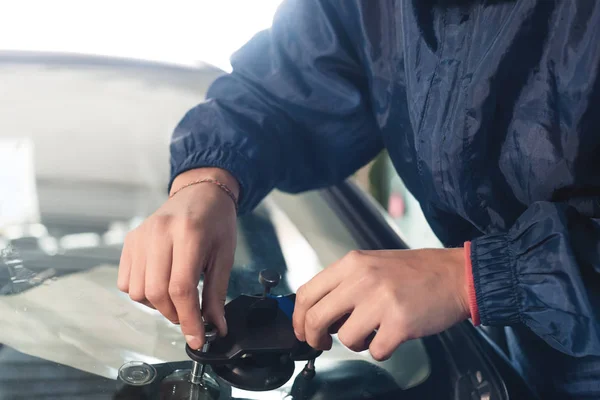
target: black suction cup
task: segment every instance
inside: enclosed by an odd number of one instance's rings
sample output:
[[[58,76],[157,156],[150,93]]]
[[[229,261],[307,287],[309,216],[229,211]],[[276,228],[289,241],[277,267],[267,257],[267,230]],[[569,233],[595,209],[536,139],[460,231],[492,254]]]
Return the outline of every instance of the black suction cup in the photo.
[[[276,354],[267,354],[255,355],[244,357],[234,365],[228,364],[213,367],[214,372],[223,380],[235,387],[245,390],[254,391],[265,391],[277,389],[290,380],[294,373],[295,365],[293,360],[289,356],[275,353]]]
[[[295,361],[310,361],[312,370],[304,374],[309,380],[314,374],[314,361],[321,353],[296,338],[292,324],[292,319],[295,302],[295,295],[274,296],[269,291],[279,283],[280,277],[278,273],[267,270],[262,270],[258,279],[264,287],[263,295],[240,295],[225,305],[225,317],[228,323],[228,334],[224,337],[216,338],[206,351],[192,349],[186,344],[186,353],[195,363],[211,366],[215,374],[222,380],[237,388],[250,391],[265,391],[279,388],[289,381],[294,373]]]

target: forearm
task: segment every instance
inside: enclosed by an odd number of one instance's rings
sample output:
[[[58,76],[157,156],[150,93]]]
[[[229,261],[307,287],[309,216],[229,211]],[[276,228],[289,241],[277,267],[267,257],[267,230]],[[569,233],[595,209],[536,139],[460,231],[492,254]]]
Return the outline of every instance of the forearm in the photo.
[[[274,188],[289,192],[300,192],[332,185],[345,179],[379,153],[383,147],[382,139],[369,102],[367,76],[349,44],[338,39],[346,34],[338,31],[343,28],[337,23],[336,8],[316,0],[288,1],[280,7],[270,30],[258,34],[232,57],[233,72],[217,79],[207,91],[207,101],[190,110],[175,129],[171,143],[171,190],[174,179],[185,171],[205,167],[220,168],[229,172],[239,183],[240,214],[250,211]],[[322,59],[330,60],[324,70]]]

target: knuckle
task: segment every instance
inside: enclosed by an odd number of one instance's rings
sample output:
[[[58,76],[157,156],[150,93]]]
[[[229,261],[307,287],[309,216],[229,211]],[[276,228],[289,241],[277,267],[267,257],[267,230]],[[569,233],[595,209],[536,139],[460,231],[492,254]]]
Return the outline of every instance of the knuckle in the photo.
[[[358,351],[358,344],[357,342],[347,331],[342,329],[338,333],[338,339],[343,345],[349,349],[354,351]]]
[[[152,230],[155,231],[163,231],[167,229],[168,229],[171,224],[172,218],[170,215],[155,215],[152,221]]]
[[[150,287],[146,289],[145,297],[152,303],[155,304],[160,303],[164,301],[168,295],[168,291],[167,288],[160,288]]]
[[[353,250],[349,252],[348,252],[344,258],[345,263],[353,267],[357,267],[361,265],[361,263],[364,258],[364,253],[360,250]]]
[[[320,328],[321,320],[322,320],[321,316],[319,312],[313,309],[312,309],[307,312],[306,317],[306,326],[310,329],[315,330]]]
[[[177,217],[177,222],[173,223],[171,230],[175,236],[179,237],[183,240],[195,243],[200,243],[204,238],[203,232],[201,229],[200,222],[190,217]],[[211,231],[211,237],[215,236],[213,231]]]
[[[363,265],[363,266],[367,273],[371,275],[376,276],[381,272],[381,269],[377,264],[371,263]]]
[[[405,307],[398,305],[389,308],[389,312],[387,316],[387,320],[391,323],[390,324],[396,328],[398,332],[402,332],[408,330],[408,321],[407,317],[409,310],[406,310]]]
[[[301,286],[297,291],[296,296],[296,300],[295,302],[297,306],[304,307],[308,302],[308,298],[306,286]]]
[[[184,215],[186,216],[179,217],[177,223],[179,227],[179,229],[189,232],[198,230],[199,226],[199,223],[197,219],[191,216],[188,215]]]
[[[345,346],[350,350],[357,353],[366,350],[367,346],[358,344],[359,343],[355,343]]]
[[[175,324],[179,324],[179,319],[178,315],[176,311],[170,307],[165,307],[164,304],[161,308],[157,307],[157,308],[162,315],[171,322]]]
[[[380,345],[370,345],[372,346],[368,349],[371,355],[375,360],[380,361],[384,361],[388,359],[391,355],[391,351]]]
[[[119,290],[120,291],[124,293],[127,293],[129,289],[129,284],[128,282],[119,280],[117,283],[117,287]]]
[[[168,289],[168,294],[169,292],[170,297],[176,300],[184,299],[188,299],[192,297],[196,290],[195,287],[187,283],[172,282]]]
[[[129,297],[134,301],[140,303],[144,302],[146,300],[145,295],[143,292],[139,291],[132,291],[129,293]]]
[[[382,299],[387,303],[385,304],[395,304],[397,303],[396,296],[396,289],[394,285],[391,283],[385,281],[381,283],[381,288],[380,286],[379,291],[381,294]]]

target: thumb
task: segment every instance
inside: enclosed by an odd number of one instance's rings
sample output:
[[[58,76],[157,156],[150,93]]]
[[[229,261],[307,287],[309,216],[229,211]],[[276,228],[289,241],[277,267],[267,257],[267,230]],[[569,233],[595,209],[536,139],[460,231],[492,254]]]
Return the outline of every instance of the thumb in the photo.
[[[216,326],[220,335],[224,337],[227,333],[227,324],[224,315],[224,307],[226,300],[228,286],[229,282],[230,272],[233,265],[233,256],[232,252],[227,252],[219,251],[226,254],[220,254],[212,265],[208,267],[205,273],[203,290],[202,291],[202,310],[205,321],[210,322]]]

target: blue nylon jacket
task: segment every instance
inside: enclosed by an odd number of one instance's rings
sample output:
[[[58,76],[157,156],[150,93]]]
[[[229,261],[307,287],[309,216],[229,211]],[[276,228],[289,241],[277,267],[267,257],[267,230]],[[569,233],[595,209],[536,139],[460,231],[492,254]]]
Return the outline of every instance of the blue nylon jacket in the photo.
[[[258,34],[231,57],[233,72],[215,80],[208,92],[206,101],[189,111],[175,129],[170,147],[172,179],[184,170],[213,165],[230,171],[241,184],[240,214],[250,211],[274,188],[293,193],[324,187],[342,181],[385,148],[406,185],[419,201],[433,230],[446,246],[458,246],[472,240],[471,258],[481,322],[485,325],[506,326],[513,362],[541,395],[563,395],[572,398],[600,398],[600,2],[565,0],[475,0],[351,1],[287,0],[280,6],[271,28]]]

